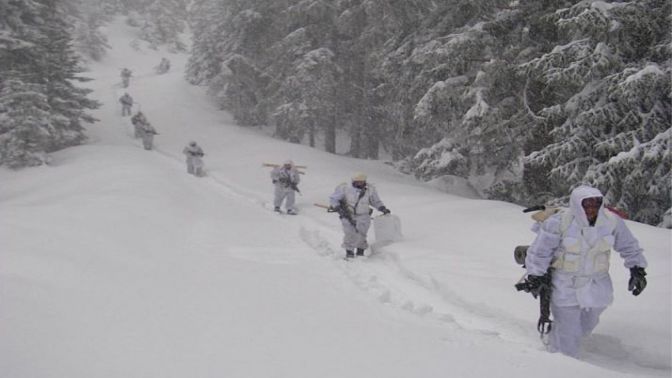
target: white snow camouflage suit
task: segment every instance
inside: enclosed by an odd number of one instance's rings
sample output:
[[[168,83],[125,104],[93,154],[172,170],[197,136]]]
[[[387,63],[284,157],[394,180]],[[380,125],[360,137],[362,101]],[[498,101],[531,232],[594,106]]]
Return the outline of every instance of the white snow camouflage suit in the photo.
[[[347,210],[352,216],[355,226],[347,219],[341,216],[341,221],[344,233],[342,248],[351,251],[358,249],[364,250],[368,248],[366,237],[371,222],[369,206],[378,209],[384,206],[378,194],[374,185],[369,183],[364,189],[359,189],[348,183],[343,183],[338,186],[330,197],[330,206],[334,208],[338,208],[343,200],[347,206]]]
[[[143,145],[145,150],[151,150],[153,147],[153,143],[154,135],[158,134],[153,126],[148,122],[141,124],[141,134]]]
[[[573,190],[570,196],[569,209],[555,214],[542,223],[532,226],[537,236],[527,252],[525,263],[529,275],[543,276],[549,267],[553,266],[552,279],[551,310],[554,320],[550,336],[549,351],[558,352],[577,358],[579,357],[581,338],[590,335],[599,322],[599,316],[613,300],[613,288],[611,278],[608,271],[610,252],[612,248],[619,253],[627,269],[638,266],[646,269],[647,263],[638,242],[620,217],[601,206],[594,226],[590,226],[586,215],[581,203],[583,199],[603,196],[599,190],[586,186],[580,186]]]
[[[133,116],[131,118],[131,123],[133,124],[134,128],[134,137],[137,138],[141,138],[143,133],[142,128],[145,123],[148,123],[147,119],[142,112],[138,112]]]
[[[133,105],[133,98],[127,93],[120,97],[119,102],[121,103],[122,109],[122,116],[131,115],[131,109]]]
[[[288,169],[283,166],[280,166],[273,169],[270,174],[274,188],[274,207],[279,208],[282,204],[283,200],[285,200],[285,207],[288,212],[296,212],[295,205],[295,192],[291,185],[296,186],[300,183],[300,178],[298,170],[292,165],[292,167]]]
[[[202,158],[204,155],[202,148],[195,143],[191,143],[183,149],[183,152],[186,156],[187,172],[194,175],[199,177],[203,175],[203,163]]]

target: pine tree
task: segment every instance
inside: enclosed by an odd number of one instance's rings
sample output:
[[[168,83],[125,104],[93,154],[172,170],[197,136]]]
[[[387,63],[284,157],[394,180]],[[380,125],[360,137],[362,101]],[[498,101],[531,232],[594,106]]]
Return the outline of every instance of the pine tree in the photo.
[[[375,159],[383,148],[390,151],[399,168],[427,180],[444,175],[457,175],[471,181],[484,196],[523,203],[567,195],[573,185],[589,181],[608,193],[607,199],[630,211],[635,218],[656,224],[655,215],[670,207],[669,198],[659,194],[671,187],[664,173],[669,157],[663,148],[672,116],[669,89],[670,63],[670,3],[663,0],[618,2],[559,0],[450,0],[439,2],[428,0],[280,0],[272,2],[260,0],[197,1],[194,30],[199,30],[188,70],[189,81],[207,85],[219,103],[243,125],[273,124],[278,137],[315,146],[323,132],[326,150],[333,152],[336,129],[344,130],[350,139],[350,156]],[[661,166],[646,185],[656,188],[646,191],[635,183],[641,182],[641,167]]]
[[[670,52],[660,48],[670,43],[669,20],[663,15],[670,13],[670,3],[658,1],[644,1],[635,3],[580,3],[547,15],[547,20],[557,27],[557,47],[524,65],[531,79],[540,83],[536,106],[543,125],[545,119],[553,120],[550,131],[551,142],[528,156],[528,165],[551,167],[548,176],[549,190],[558,196],[565,195],[571,186],[584,182],[592,183],[604,191],[608,200],[629,211],[633,219],[654,224],[660,223],[663,211],[671,206],[669,194],[669,151],[661,146],[669,142],[669,131],[672,120],[672,104],[670,96]]]
[[[109,5],[98,0],[68,0],[63,3],[69,21],[73,26],[72,34],[73,40],[73,46],[76,52],[80,54],[81,60],[90,60],[99,61],[110,47],[106,36],[102,33],[100,29],[110,18],[110,12]]]
[[[160,45],[166,45],[174,51],[182,51],[186,50],[186,46],[180,38],[180,33],[184,32],[186,16],[186,3],[182,0],[153,0],[144,11],[144,22],[141,27],[141,38],[149,42],[154,49]]]
[[[50,108],[42,86],[35,84],[28,84],[16,79],[4,80],[0,92],[0,161],[11,168],[17,168],[40,165],[49,161],[44,147],[50,144],[50,138],[54,130],[50,123]]]
[[[198,85],[207,84],[220,72],[224,54],[220,40],[224,38],[225,34],[223,21],[228,20],[228,14],[227,9],[218,0],[203,0],[193,4],[190,13],[190,26],[193,33],[191,53],[186,68],[186,79],[192,84]]]
[[[315,147],[318,134],[330,136],[325,139],[325,150],[335,152],[335,131],[327,129],[336,127],[328,116],[334,113],[333,107],[336,100],[334,91],[339,68],[334,64],[334,53],[325,48],[321,48],[304,53],[296,62],[294,75],[288,76],[279,90],[284,100],[272,117],[278,128],[278,134],[293,142],[298,143],[303,140],[304,135],[308,135],[308,143],[311,147]]]
[[[77,60],[71,46],[71,40],[64,14],[53,0],[38,0],[15,3],[2,3],[2,21],[9,31],[10,38],[4,39],[0,53],[0,64],[4,70],[0,80],[0,131],[0,143],[3,147],[0,163],[13,167],[39,164],[47,161],[47,153],[80,143],[85,140],[82,122],[94,122],[93,118],[85,113],[85,109],[93,109],[99,105],[85,96],[91,91],[76,87],[72,82],[86,80],[77,76],[79,70]]]

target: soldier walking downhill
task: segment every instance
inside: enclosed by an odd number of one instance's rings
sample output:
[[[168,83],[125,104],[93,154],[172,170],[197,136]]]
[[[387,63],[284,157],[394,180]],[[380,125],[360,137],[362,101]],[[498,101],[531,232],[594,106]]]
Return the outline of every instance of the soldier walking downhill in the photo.
[[[132,75],[132,71],[127,68],[123,68],[120,74],[122,79],[122,85],[125,89],[126,88],[128,87],[130,83],[130,79]]]
[[[142,125],[146,123],[148,123],[148,121],[144,114],[140,111],[138,111],[131,119],[131,123],[133,124],[134,128],[134,138],[141,138],[142,136]]]
[[[195,141],[191,141],[183,150],[183,152],[186,156],[187,172],[194,175],[198,177],[203,177],[203,166],[202,157],[205,155],[201,147]]]
[[[646,272],[647,262],[637,240],[620,217],[605,208],[602,194],[598,189],[587,186],[579,186],[570,193],[569,210],[556,213],[537,226],[537,237],[527,251],[525,262],[528,274],[526,279],[530,292],[538,292],[543,285],[551,285],[550,309],[554,319],[549,339],[551,352],[560,352],[571,357],[580,358],[582,340],[590,335],[599,322],[600,316],[613,300],[613,287],[609,272],[611,249],[617,251],[631,275],[627,289],[637,296],[647,287]]]
[[[340,216],[344,234],[342,247],[346,249],[346,258],[351,258],[355,257],[355,250],[357,256],[364,256],[364,252],[368,247],[367,238],[367,234],[371,221],[371,211],[370,206],[385,214],[389,214],[390,210],[386,208],[380,198],[374,185],[367,182],[367,178],[365,174],[361,173],[357,173],[352,177],[351,184],[343,183],[338,186],[330,197],[330,204],[329,211],[338,212]]]
[[[128,93],[124,93],[124,95],[119,98],[119,102],[121,103],[122,109],[122,117],[127,115],[131,115],[131,109],[133,105],[133,99]]]
[[[158,133],[152,125],[148,122],[141,124],[142,136],[143,146],[145,150],[153,150],[153,143],[154,135],[157,135]]]
[[[287,160],[280,166],[273,169],[270,175],[274,186],[274,210],[277,212],[281,212],[281,206],[284,200],[287,214],[293,215],[297,214],[295,206],[295,192],[298,192],[298,185],[300,181],[299,173],[292,160]]]

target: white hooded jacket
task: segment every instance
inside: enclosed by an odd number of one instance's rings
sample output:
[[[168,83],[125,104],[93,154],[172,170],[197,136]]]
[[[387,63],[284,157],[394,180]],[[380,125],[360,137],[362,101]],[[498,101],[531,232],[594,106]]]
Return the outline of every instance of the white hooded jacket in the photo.
[[[599,308],[608,306],[613,300],[613,286],[608,272],[609,264],[609,251],[613,248],[623,258],[626,269],[636,266],[646,268],[647,264],[637,240],[629,230],[622,219],[601,206],[594,226],[590,226],[586,215],[581,205],[583,198],[604,197],[599,190],[586,186],[580,186],[573,190],[570,196],[569,208],[552,216],[538,226],[536,238],[528,250],[525,262],[528,274],[541,276],[545,274],[550,265],[554,267],[552,275],[553,288],[552,301],[555,306],[579,306],[583,308]]]
[[[355,217],[361,216],[370,217],[369,206],[378,209],[385,205],[381,200],[374,185],[370,183],[363,189],[359,189],[352,186],[352,184],[343,183],[338,186],[330,197],[330,206],[334,207],[334,208],[339,206],[341,201],[344,200],[348,207],[348,211]]]

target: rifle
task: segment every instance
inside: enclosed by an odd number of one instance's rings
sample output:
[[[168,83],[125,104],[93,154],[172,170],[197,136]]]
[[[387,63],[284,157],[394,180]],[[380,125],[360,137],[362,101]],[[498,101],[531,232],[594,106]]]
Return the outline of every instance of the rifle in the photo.
[[[338,213],[340,218],[344,218],[352,225],[356,232],[360,233],[356,226],[356,222],[353,218],[349,210],[348,212],[347,205],[344,199],[342,199],[337,207],[333,208],[330,206],[325,205],[316,203],[314,204],[315,206],[327,209],[328,212],[334,212]]]
[[[295,183],[290,181],[289,184],[289,185],[291,188],[292,189],[297,192],[297,193],[302,194],[298,188],[298,185]]]
[[[285,177],[282,177],[278,179],[278,183],[279,182],[285,186],[290,188],[300,194],[302,194],[298,188],[298,184]],[[276,182],[274,181],[273,181],[274,183]]]
[[[544,276],[541,277],[541,282],[537,284],[533,284],[527,280],[525,275],[514,285],[517,290],[531,293],[535,299],[539,296],[540,306],[540,315],[537,326],[541,338],[550,332],[552,327],[552,321],[550,318],[550,302],[552,290],[551,275],[552,277],[552,268],[549,268]],[[536,222],[542,222],[546,219],[561,209],[540,205],[527,208],[522,211],[525,213],[537,211],[532,217]],[[514,260],[525,269],[525,259],[529,246],[516,246],[514,250]]]
[[[537,326],[541,338],[542,337],[550,332],[552,327],[552,320],[550,320],[550,303],[552,290],[551,279],[552,270],[550,267],[546,274],[540,278],[542,279],[540,286],[532,285],[524,276],[519,282],[515,284],[516,291],[524,291],[532,294],[535,299],[539,296],[540,306],[540,315]]]

